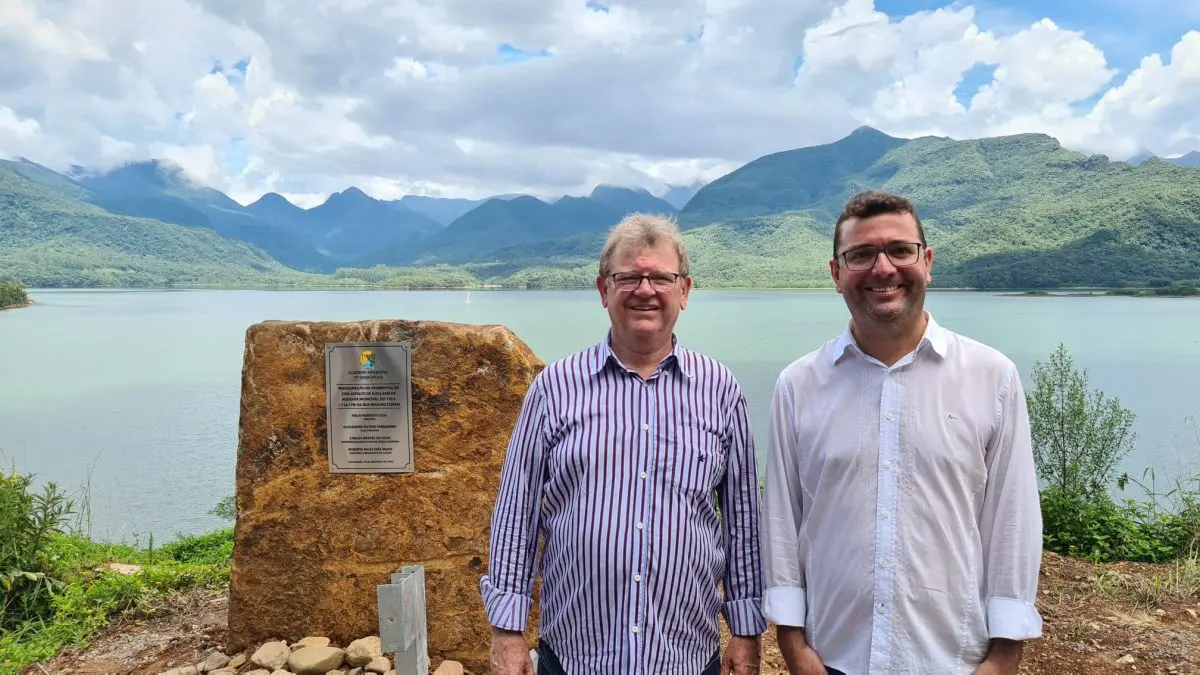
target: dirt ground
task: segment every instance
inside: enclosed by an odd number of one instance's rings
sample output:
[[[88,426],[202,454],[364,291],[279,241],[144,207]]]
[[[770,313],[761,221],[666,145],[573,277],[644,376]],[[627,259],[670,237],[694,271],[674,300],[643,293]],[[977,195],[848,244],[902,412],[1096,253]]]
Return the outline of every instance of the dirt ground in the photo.
[[[1047,553],[1044,557],[1039,604],[1044,620],[1045,637],[1027,645],[1021,672],[1063,675],[1103,675],[1125,673],[1183,675],[1200,673],[1200,575],[1173,575],[1173,566],[1134,564],[1096,565]],[[222,645],[228,600],[222,592],[196,591],[163,598],[151,615],[124,620],[110,627],[83,650],[67,650],[49,662],[25,669],[24,674],[156,674],[176,666],[196,664]],[[787,674],[771,628],[763,638],[763,675]]]

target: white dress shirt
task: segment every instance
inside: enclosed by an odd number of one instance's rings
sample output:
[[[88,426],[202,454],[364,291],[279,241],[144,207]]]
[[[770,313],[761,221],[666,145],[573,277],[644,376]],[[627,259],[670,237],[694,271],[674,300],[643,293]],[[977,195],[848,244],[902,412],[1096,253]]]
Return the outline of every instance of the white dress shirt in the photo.
[[[919,347],[889,368],[860,350],[849,330],[787,366],[777,380],[771,403],[763,512],[764,615],[779,625],[804,627],[807,640],[826,665],[849,674],[970,674],[985,655],[991,638],[1027,639],[1041,636],[1041,618],[1035,606],[1042,539],[1041,515],[1024,393],[1017,367],[999,351],[939,326],[927,311],[928,325]]]

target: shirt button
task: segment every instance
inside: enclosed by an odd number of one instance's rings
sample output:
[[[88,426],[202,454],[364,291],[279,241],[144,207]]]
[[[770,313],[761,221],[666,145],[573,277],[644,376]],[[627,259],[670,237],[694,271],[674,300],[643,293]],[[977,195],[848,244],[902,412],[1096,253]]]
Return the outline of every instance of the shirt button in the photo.
[[[641,471],[639,475],[639,476],[641,479],[645,479],[647,477],[647,473],[645,471]]]
[[[890,469],[891,467],[891,462],[889,461],[885,461],[883,465],[885,469]]]
[[[639,582],[642,580],[642,576],[639,574],[638,574],[634,576],[634,580],[635,582]]]
[[[643,529],[644,526],[643,523],[639,522],[636,524],[636,528],[639,530]]]
[[[893,420],[893,414],[889,413],[886,415],[886,419],[890,421]]]
[[[881,605],[878,609],[878,613],[882,615],[883,614],[885,614],[885,607]]]
[[[643,430],[649,430],[650,427],[648,423],[644,423],[642,426]]]
[[[637,633],[639,632],[639,628],[635,625],[633,626],[632,627],[632,632],[636,634]]]

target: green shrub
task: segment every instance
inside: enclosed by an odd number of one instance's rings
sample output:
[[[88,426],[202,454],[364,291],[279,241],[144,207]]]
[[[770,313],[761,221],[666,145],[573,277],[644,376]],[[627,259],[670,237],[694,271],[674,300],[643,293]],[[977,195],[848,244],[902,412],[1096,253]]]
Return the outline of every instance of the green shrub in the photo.
[[[177,541],[166,545],[160,550],[159,555],[165,555],[178,562],[203,565],[228,565],[232,558],[234,540],[232,528],[227,528],[207,534],[182,537]]]
[[[1098,389],[1089,391],[1087,370],[1077,370],[1064,345],[1060,344],[1051,355],[1048,363],[1037,362],[1033,368],[1033,386],[1027,396],[1033,447],[1039,477],[1051,488],[1084,501],[1102,503],[1116,477],[1114,473],[1119,462],[1130,452],[1135,436],[1131,430],[1135,417],[1131,411],[1121,406],[1119,399],[1108,397]]]
[[[218,588],[228,583],[229,568],[225,566],[170,561],[143,566],[137,573],[126,574],[105,570],[81,569],[74,573],[67,584],[52,597],[52,619],[31,620],[0,633],[0,674],[17,673],[26,665],[51,658],[65,647],[79,644],[109,624],[113,617],[130,612],[153,613],[153,598],[169,592],[200,588]]]
[[[233,528],[227,528],[212,533],[182,537],[156,549],[95,542],[81,535],[66,532],[64,525],[75,507],[52,482],[35,491],[32,477],[14,472],[0,475],[0,631],[0,675],[20,672],[25,666],[54,656],[63,647],[79,644],[123,613],[152,611],[155,598],[165,593],[203,587],[218,588],[228,583],[233,546]],[[113,561],[140,566],[133,574],[124,574],[106,566]]]
[[[33,476],[14,473],[0,474],[0,632],[22,622],[46,617],[51,613],[52,596],[64,586],[54,561],[47,553],[54,536],[62,533],[62,527],[73,506],[54,483],[47,483],[39,493],[32,490]]]
[[[236,521],[236,506],[235,495],[231,494],[222,498],[207,514],[229,521]]]
[[[0,309],[12,306],[18,306],[27,303],[28,299],[24,287],[19,283],[12,281],[0,280]]]
[[[1034,364],[1033,386],[1027,396],[1035,463],[1043,486],[1040,497],[1042,511],[1044,548],[1061,554],[1104,562],[1116,561],[1163,562],[1181,559],[1200,549],[1200,476],[1177,479],[1170,491],[1158,492],[1152,470],[1143,474],[1144,484],[1125,475],[1115,476],[1116,467],[1132,448],[1134,413],[1099,390],[1089,390],[1087,372],[1076,368],[1064,345],[1059,344],[1048,362]],[[1125,490],[1131,483],[1143,491],[1140,499],[1116,499],[1112,492]]]
[[[1056,488],[1051,488],[1041,492],[1041,503],[1044,526],[1044,547],[1059,554],[1088,559],[1098,562],[1127,561],[1160,563],[1179,559],[1190,552],[1196,531],[1187,514],[1163,512],[1151,504],[1130,499],[1119,502],[1111,499],[1085,500]]]

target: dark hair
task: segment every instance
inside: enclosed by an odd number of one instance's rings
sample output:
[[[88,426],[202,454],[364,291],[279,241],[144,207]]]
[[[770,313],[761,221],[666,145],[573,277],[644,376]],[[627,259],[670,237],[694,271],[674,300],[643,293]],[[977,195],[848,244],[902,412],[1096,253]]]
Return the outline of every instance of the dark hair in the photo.
[[[840,241],[841,227],[842,223],[850,219],[864,219],[883,214],[911,214],[916,223],[920,244],[925,245],[926,241],[921,220],[914,205],[908,200],[901,196],[877,190],[867,190],[855,194],[847,203],[835,224],[833,239],[833,254],[836,259]]]

